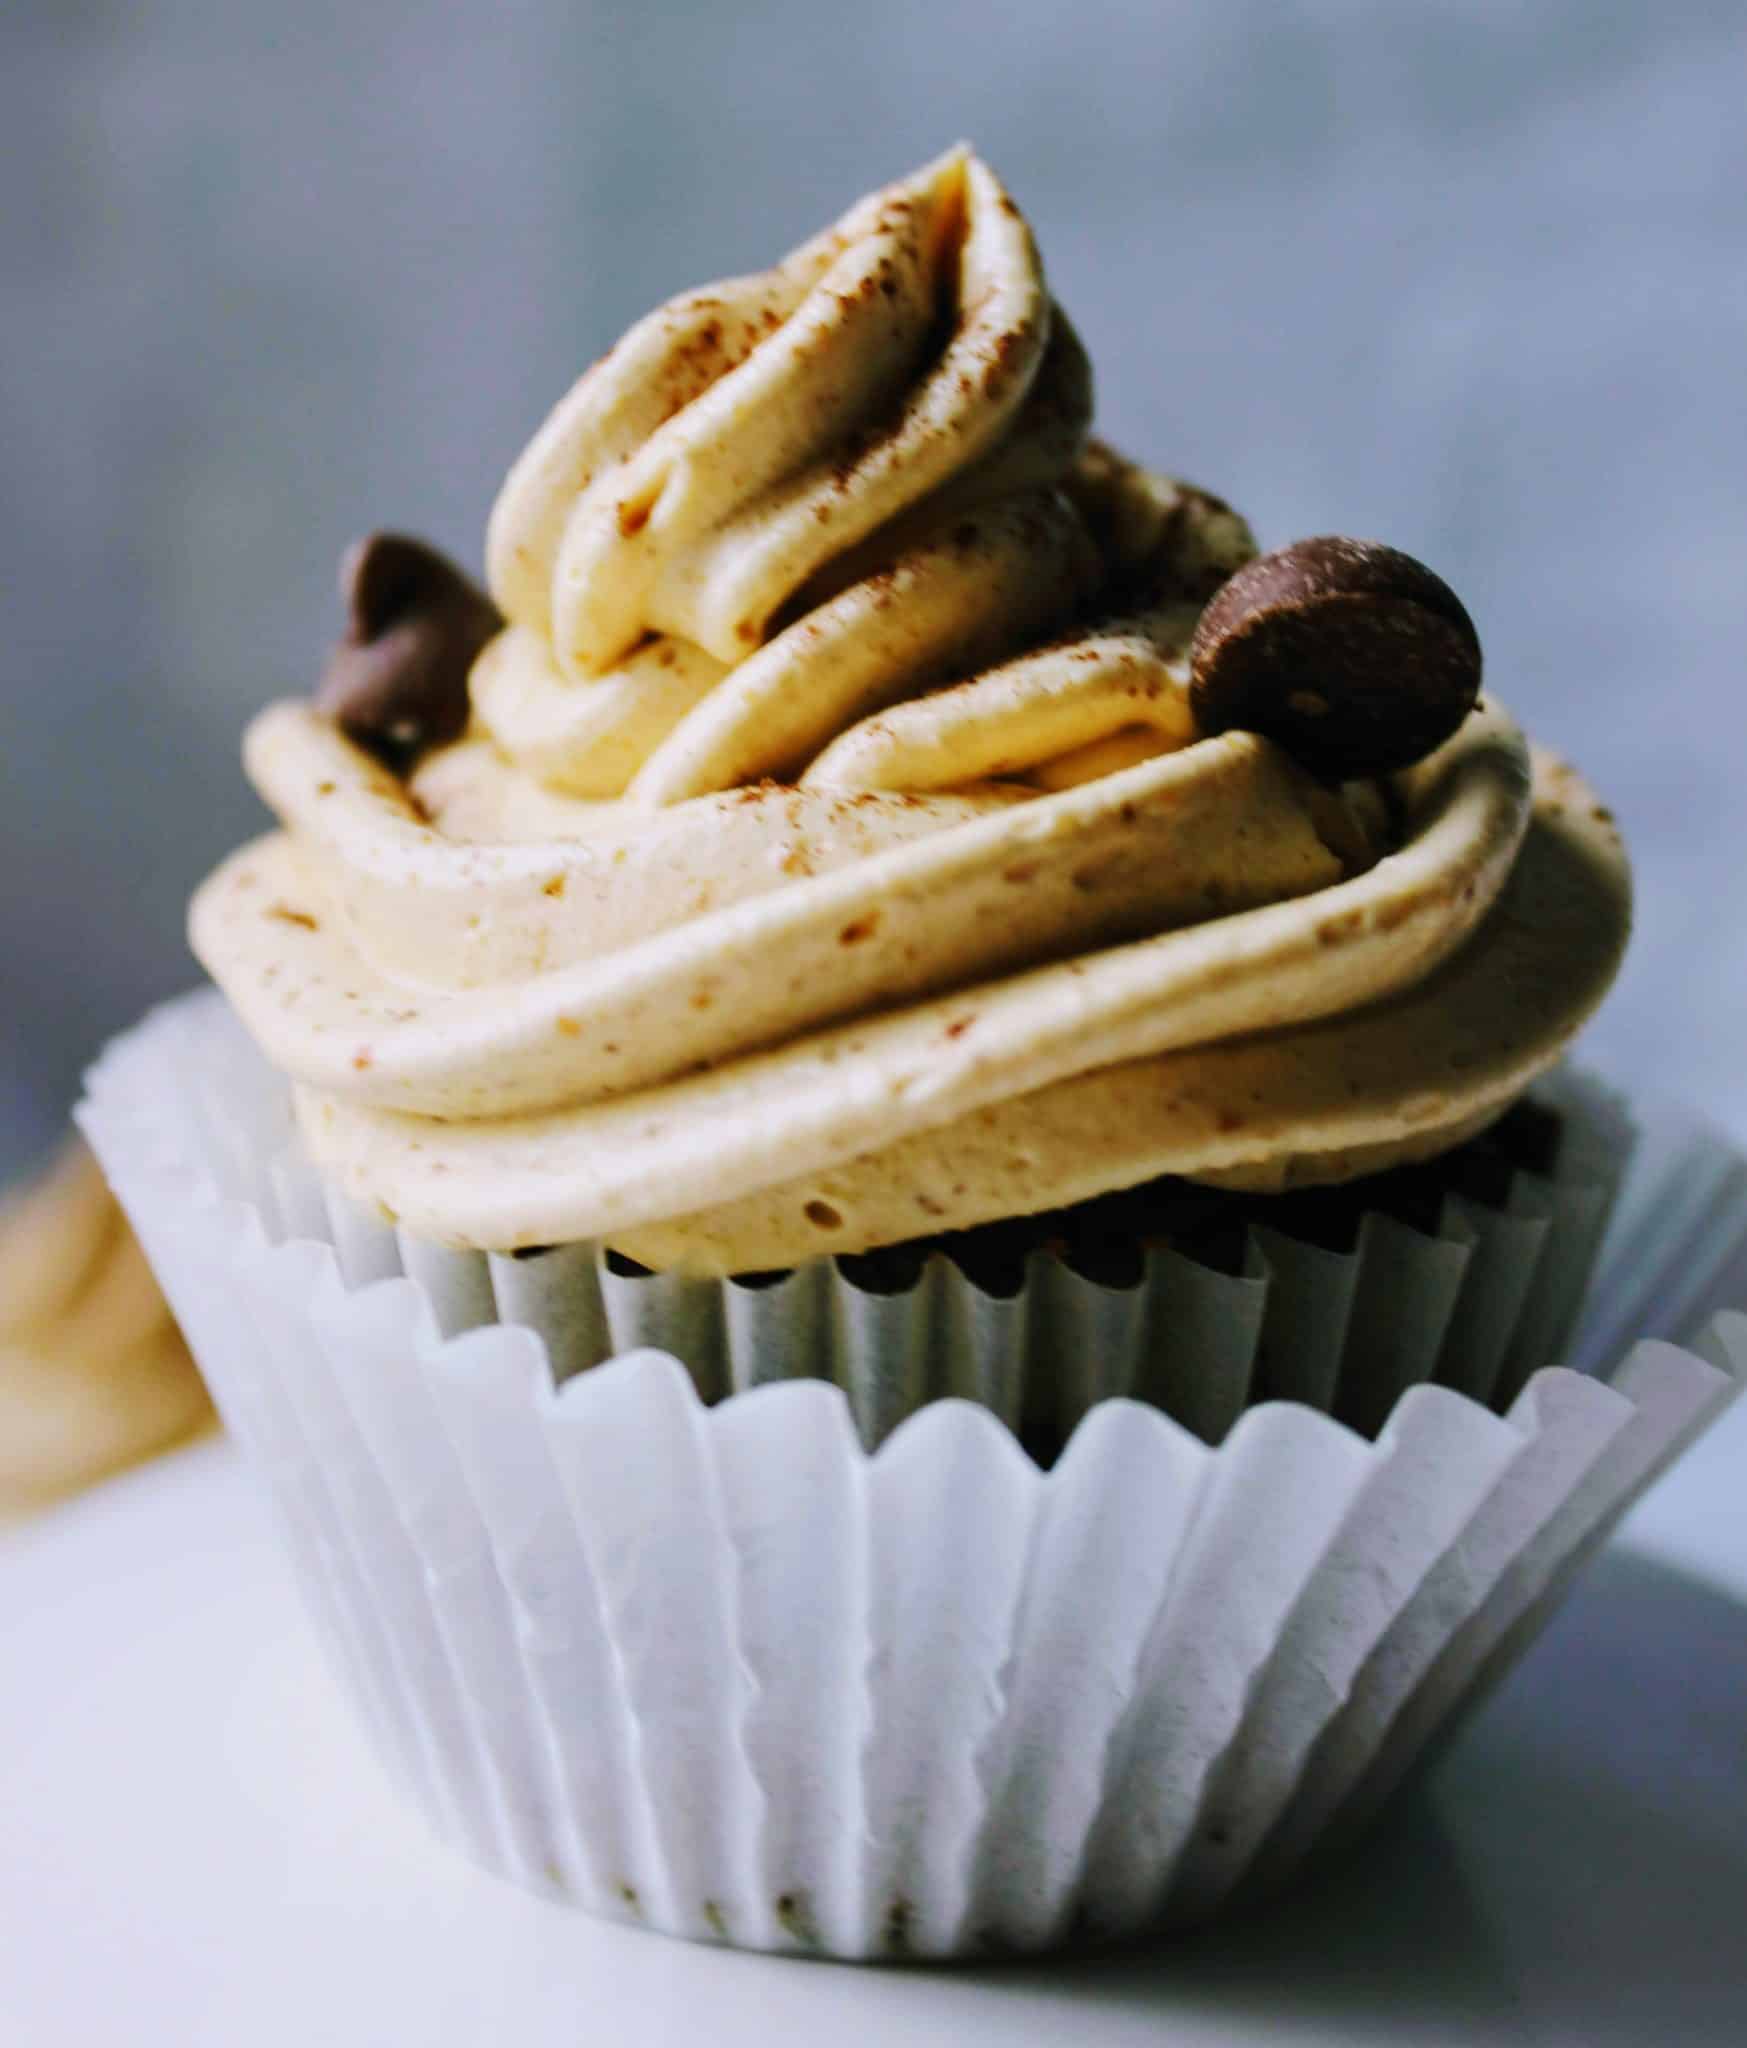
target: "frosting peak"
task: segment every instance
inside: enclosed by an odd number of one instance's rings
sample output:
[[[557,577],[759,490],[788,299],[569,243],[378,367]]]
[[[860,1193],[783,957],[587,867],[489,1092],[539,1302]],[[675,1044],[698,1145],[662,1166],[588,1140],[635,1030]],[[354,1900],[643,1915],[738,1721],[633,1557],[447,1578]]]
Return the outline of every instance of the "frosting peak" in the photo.
[[[1050,299],[1030,228],[986,164],[959,149],[869,198],[770,270],[679,296],[636,325],[561,401],[512,470],[490,519],[487,553],[491,589],[511,625],[476,668],[473,697],[480,719],[509,757],[569,792],[665,804],[767,775],[792,775],[858,719],[1048,635],[1099,587],[1104,564],[1074,500],[1057,489],[1076,473],[1093,407],[1090,366],[1067,318]]]
[[[774,615],[811,576],[938,488],[987,461],[986,490],[1050,482],[1068,469],[1091,412],[1085,357],[1051,307],[1031,232],[986,164],[961,149],[872,196],[770,270],[679,296],[638,323],[561,401],[510,474],[491,516],[487,549],[490,588],[508,618],[548,637],[558,670],[576,681],[608,672],[649,635],[673,634],[730,664],[762,641]],[[1050,374],[1033,395],[1054,337]]]

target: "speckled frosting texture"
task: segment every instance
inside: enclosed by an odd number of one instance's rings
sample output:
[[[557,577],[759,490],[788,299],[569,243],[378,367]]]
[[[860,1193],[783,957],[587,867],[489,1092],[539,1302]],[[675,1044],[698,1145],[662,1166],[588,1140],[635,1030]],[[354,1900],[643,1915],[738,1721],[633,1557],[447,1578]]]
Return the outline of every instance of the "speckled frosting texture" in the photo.
[[[297,1094],[308,1143],[344,1187],[438,1241],[492,1248],[602,1238],[650,1265],[716,1273],[778,1265],[1054,1206],[1168,1171],[1265,1187],[1340,1177],[1435,1150],[1485,1123],[1556,1057],[1611,980],[1629,919],[1626,869],[1608,819],[1567,768],[1532,758],[1508,714],[1487,701],[1436,754],[1388,783],[1325,787],[1253,732],[1201,737],[1190,707],[1187,649],[1204,601],[1255,549],[1229,507],[1090,442],[1091,376],[1018,211],[985,165],[958,151],[869,199],[771,271],[683,296],[641,322],[561,402],[512,471],[489,525],[488,577],[507,624],[474,664],[470,729],[400,777],[303,704],[273,706],[250,732],[248,767],[282,827],[228,861],[195,901],[195,947]]]

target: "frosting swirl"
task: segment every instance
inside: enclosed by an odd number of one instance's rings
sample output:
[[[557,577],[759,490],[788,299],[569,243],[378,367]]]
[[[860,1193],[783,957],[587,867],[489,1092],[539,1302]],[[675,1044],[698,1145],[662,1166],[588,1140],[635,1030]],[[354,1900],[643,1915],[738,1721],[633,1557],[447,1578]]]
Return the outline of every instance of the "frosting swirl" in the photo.
[[[1263,1182],[1338,1176],[1451,1141],[1499,1110],[1559,1049],[1608,983],[1626,929],[1626,882],[1616,843],[1561,772],[1543,771],[1537,808],[1525,742],[1495,704],[1392,784],[1327,790],[1253,732],[1201,737],[1190,705],[1187,649],[1204,601],[1255,549],[1230,508],[1088,443],[1091,377],[1017,209],[982,163],[958,151],[862,204],[771,271],[676,299],[633,329],[562,401],[513,470],[490,520],[488,579],[507,624],[473,665],[471,728],[403,780],[306,705],[273,706],[249,734],[248,768],[284,828],[231,859],[195,899],[194,945],[297,1091],[311,1146],[348,1186],[432,1237],[499,1248],[599,1235],[653,1264],[732,1272],[1050,1206],[1167,1170]]]

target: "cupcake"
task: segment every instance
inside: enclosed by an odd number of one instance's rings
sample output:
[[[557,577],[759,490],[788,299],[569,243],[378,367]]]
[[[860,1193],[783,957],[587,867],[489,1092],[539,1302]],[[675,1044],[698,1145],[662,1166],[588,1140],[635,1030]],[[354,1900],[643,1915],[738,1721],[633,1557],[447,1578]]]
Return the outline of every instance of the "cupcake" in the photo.
[[[212,1418],[205,1390],[136,1241],[85,1144],[70,1138],[41,1175],[0,1197],[0,1519],[40,1509],[77,1489],[187,1438]]]
[[[163,1012],[104,1058],[83,1112],[231,1421],[276,1485],[324,1628],[386,1760],[447,1836],[519,1881],[698,1938],[847,1955],[988,1954],[1196,1917],[1285,1873],[1381,1790],[1598,1533],[1734,1384],[1733,1366],[1641,1351],[1605,1381],[1560,1370],[1630,1146],[1621,1105],[1557,1063],[1614,975],[1629,923],[1628,871],[1608,812],[1486,694],[1470,616],[1435,573],[1385,544],[1319,536],[1264,556],[1226,503],[1091,439],[1092,375],[1017,207],[985,164],[961,149],[869,198],[769,271],[681,296],[636,325],[562,400],[512,469],[488,525],[486,591],[421,541],[374,534],[342,563],[346,626],[313,698],[262,714],[245,758],[280,828],[226,861],[195,898],[192,943],[220,989]]]

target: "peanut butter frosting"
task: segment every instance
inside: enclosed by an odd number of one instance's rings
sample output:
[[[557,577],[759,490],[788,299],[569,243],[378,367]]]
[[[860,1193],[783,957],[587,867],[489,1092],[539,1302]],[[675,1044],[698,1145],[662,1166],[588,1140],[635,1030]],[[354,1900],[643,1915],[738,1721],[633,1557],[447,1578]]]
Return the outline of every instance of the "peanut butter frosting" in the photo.
[[[1612,824],[1568,768],[1538,760],[1498,703],[1484,699],[1439,748],[1400,773],[1339,784],[1255,730],[1209,731],[1190,671],[1202,608],[1256,553],[1247,526],[1222,502],[1091,442],[1091,373],[1016,206],[980,160],[959,150],[868,199],[770,271],[682,296],[642,321],[564,397],[510,473],[488,527],[488,582],[503,625],[472,662],[466,730],[411,761],[304,702],[272,706],[250,730],[246,763],[281,828],[228,860],[195,899],[193,943],[267,1054],[293,1080],[307,1142],[342,1185],[424,1236],[495,1249],[599,1237],[649,1265],[718,1273],[782,1265],[1058,1205],[1167,1171],[1261,1187],[1343,1177],[1448,1145],[1498,1114],[1561,1050],[1610,982],[1627,929],[1630,885]]]

